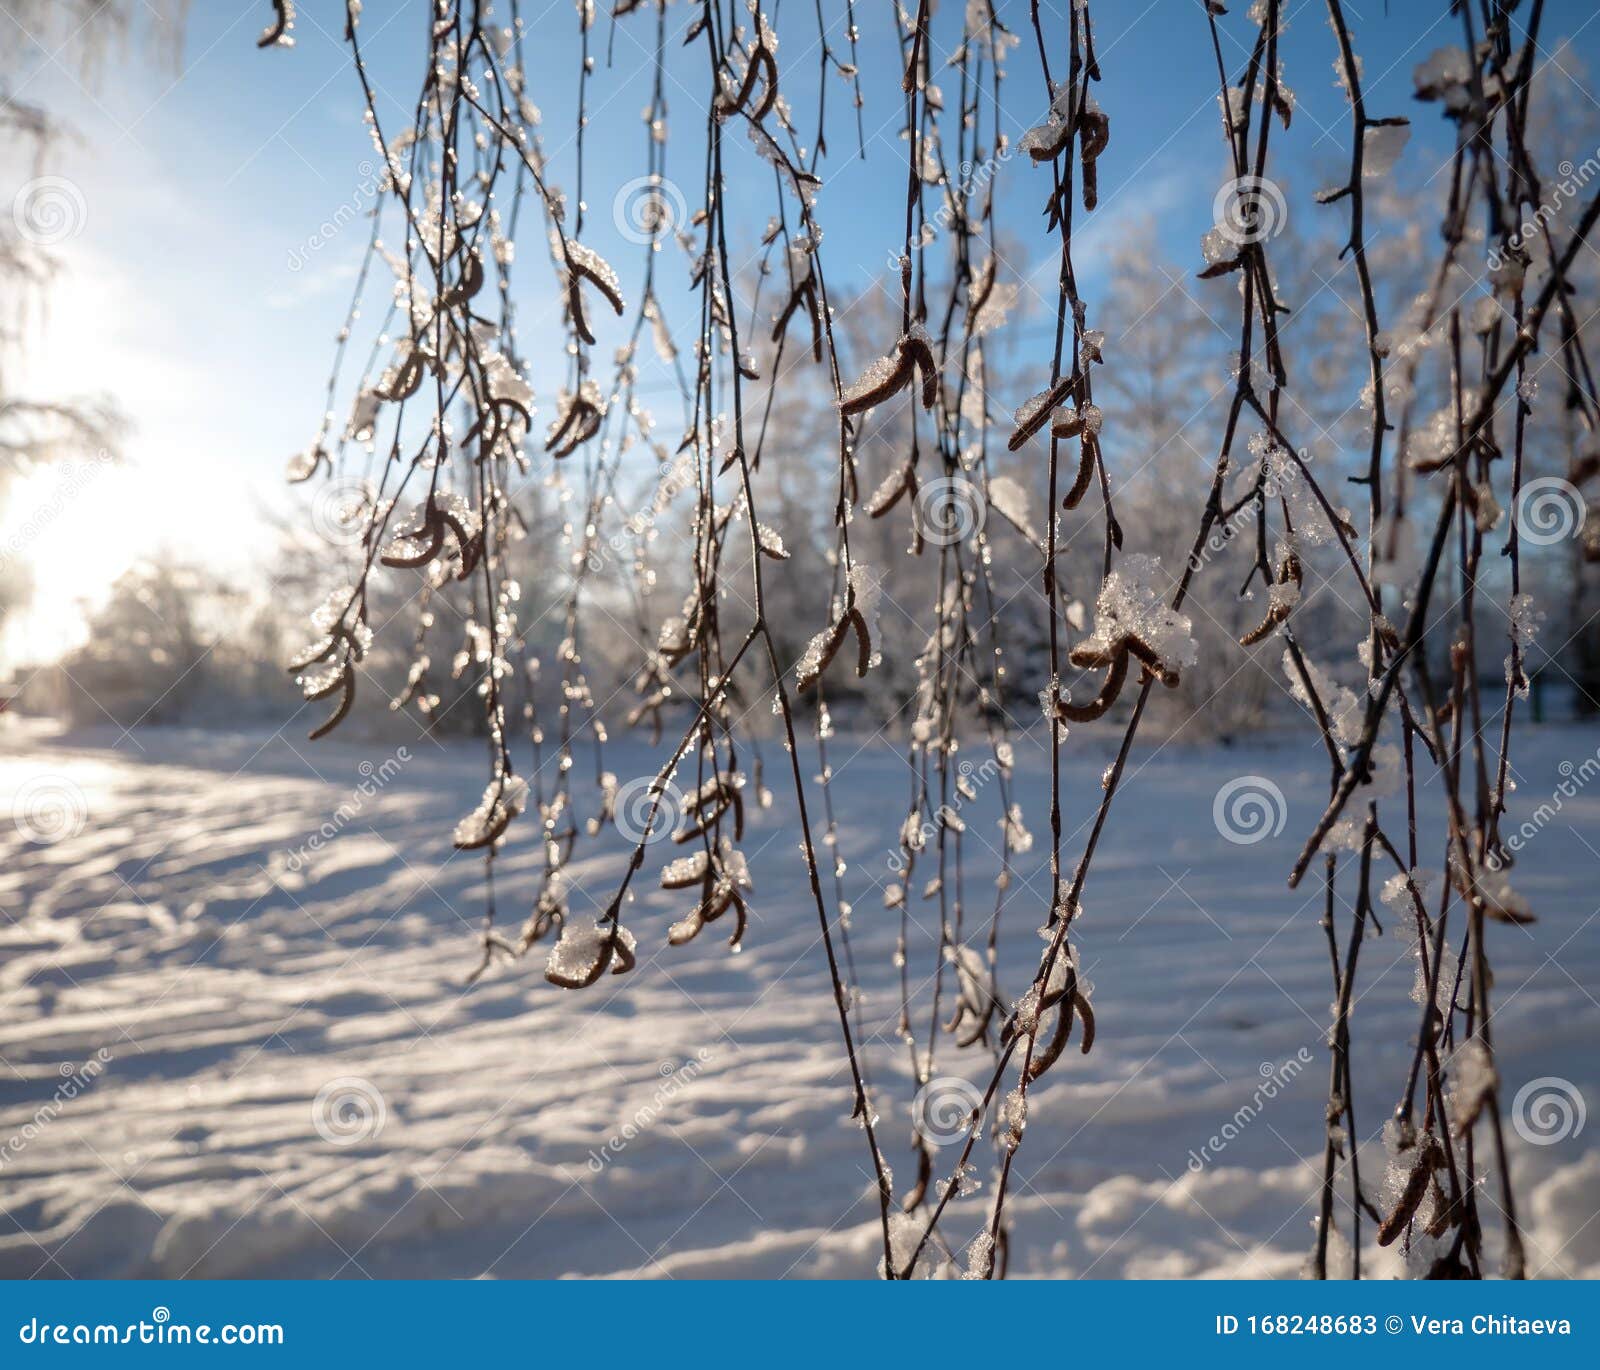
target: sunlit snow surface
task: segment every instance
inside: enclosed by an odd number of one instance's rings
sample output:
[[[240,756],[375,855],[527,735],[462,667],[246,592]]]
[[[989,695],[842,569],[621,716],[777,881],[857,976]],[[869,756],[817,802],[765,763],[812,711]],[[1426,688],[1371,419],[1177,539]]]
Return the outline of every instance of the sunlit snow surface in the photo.
[[[665,943],[684,896],[657,890],[653,873],[680,848],[653,845],[627,921],[638,937],[638,969],[571,993],[542,981],[546,946],[466,990],[482,914],[482,854],[453,854],[449,833],[484,788],[481,747],[419,743],[396,769],[392,744],[311,746],[292,738],[151,732],[53,740],[7,719],[0,773],[0,1276],[871,1276],[880,1253],[864,1138],[854,1123],[817,929],[773,748],[766,774],[779,799],[745,834],[755,884],[743,953],[731,955],[712,927],[687,947]],[[1328,1062],[1322,1044],[1333,987],[1316,883],[1290,893],[1283,879],[1327,789],[1325,764],[1308,748],[1140,749],[1088,885],[1078,945],[1092,987],[1099,1039],[1087,1058],[1071,1049],[1033,1097],[1011,1202],[1013,1275],[1297,1275],[1310,1247]],[[1568,1081],[1585,1103],[1586,1127],[1541,1146],[1508,1129],[1534,1273],[1600,1276],[1600,776],[1527,840],[1514,877],[1540,921],[1491,929],[1504,1102],[1537,1076]],[[891,964],[896,915],[881,906],[907,778],[888,746],[839,736],[831,756],[883,1140],[902,1192],[911,1184],[908,1057],[893,1035],[899,980]],[[1382,1123],[1405,1071],[1416,1023],[1409,949],[1382,909],[1385,933],[1362,948],[1354,1030],[1363,1170],[1383,1196]],[[1047,902],[1048,833],[1039,821],[1004,912],[1003,989],[1020,994]],[[1520,744],[1512,826],[1530,816],[1599,742],[1593,729],[1533,727]],[[1245,775],[1272,780],[1288,806],[1282,833],[1246,846],[1224,840],[1212,816],[1218,788]],[[980,936],[992,906],[1001,810],[992,784],[967,809],[966,926]],[[1068,860],[1078,852],[1109,744],[1082,729],[1066,753]],[[519,927],[535,891],[538,854],[524,813],[496,870],[503,921]],[[594,917],[625,857],[613,832],[580,848],[572,911]],[[957,1251],[977,1233],[994,1184],[985,1140],[977,1195],[954,1204],[943,1228]],[[1032,816],[1044,813],[1046,774],[1038,740],[1021,739],[1014,795]],[[934,907],[913,897],[912,980],[929,985]],[[958,1053],[944,1037],[937,1071],[984,1079],[983,1048]],[[653,753],[626,742],[606,762],[624,781],[651,771]],[[1303,1058],[1275,1098],[1259,1103],[1265,1076]],[[1254,1113],[1220,1149],[1209,1143],[1246,1104]],[[1395,1274],[1402,1258],[1368,1251],[1368,1271]]]

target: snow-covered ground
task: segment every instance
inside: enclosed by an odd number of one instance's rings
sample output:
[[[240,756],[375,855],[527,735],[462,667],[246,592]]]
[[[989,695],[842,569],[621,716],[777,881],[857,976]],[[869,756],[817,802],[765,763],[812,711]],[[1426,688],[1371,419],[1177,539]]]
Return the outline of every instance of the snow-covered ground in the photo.
[[[482,912],[481,859],[451,853],[448,833],[482,791],[481,747],[310,745],[294,738],[169,732],[59,739],[1,719],[0,864],[0,1276],[871,1276],[880,1253],[866,1148],[856,1125],[792,811],[767,759],[777,805],[752,819],[753,922],[738,956],[711,930],[685,948],[665,944],[682,903],[644,879],[628,920],[641,939],[638,970],[574,994],[543,982],[541,953],[466,989]],[[1099,1038],[1088,1057],[1071,1050],[1036,1093],[1015,1177],[1013,1275],[1296,1275],[1309,1249],[1321,1147],[1331,975],[1315,882],[1290,893],[1283,878],[1327,786],[1317,751],[1264,744],[1246,749],[1140,748],[1089,885],[1078,941],[1093,986]],[[1600,778],[1531,836],[1515,875],[1540,921],[1491,930],[1505,1103],[1539,1076],[1568,1082],[1591,1116],[1600,1108]],[[910,1179],[908,1057],[895,1036],[894,918],[881,905],[906,787],[903,763],[888,746],[835,739],[835,794],[884,1142],[904,1191]],[[1534,1273],[1600,1276],[1600,1116],[1549,1145],[1509,1132]],[[1404,1076],[1416,1019],[1408,945],[1388,921],[1362,952],[1354,1036],[1364,1166],[1382,1176],[1380,1127]],[[1523,732],[1513,819],[1526,818],[1600,742],[1593,730],[1548,726]],[[1008,994],[1021,991],[1048,898],[1042,819],[1008,897],[1002,965]],[[1287,799],[1283,832],[1253,845],[1230,844],[1212,821],[1218,787],[1242,775],[1270,778]],[[968,810],[967,924],[979,929],[992,906],[998,809],[987,790]],[[1066,755],[1068,856],[1076,856],[1106,758],[1102,739],[1073,736]],[[582,846],[575,909],[604,898],[626,857],[615,833]],[[537,852],[516,840],[496,865],[504,920],[520,924],[535,881]],[[1043,755],[1024,738],[1017,786],[1031,816],[1045,813]],[[932,905],[914,904],[913,983],[925,986],[933,969]],[[957,1247],[977,1232],[992,1183],[985,1143],[983,1188],[944,1223]],[[624,779],[651,771],[653,753],[623,742],[606,759]],[[983,1048],[958,1053],[944,1039],[939,1068],[983,1079]]]

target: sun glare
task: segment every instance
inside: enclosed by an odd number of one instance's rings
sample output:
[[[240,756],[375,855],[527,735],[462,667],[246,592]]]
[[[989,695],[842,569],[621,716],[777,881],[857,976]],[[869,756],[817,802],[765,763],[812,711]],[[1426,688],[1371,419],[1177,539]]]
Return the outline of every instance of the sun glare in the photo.
[[[115,580],[140,560],[164,551],[187,563],[229,565],[251,550],[258,538],[239,534],[237,511],[227,524],[214,517],[215,508],[249,509],[251,496],[243,476],[208,460],[194,410],[195,388],[181,361],[157,348],[133,346],[125,323],[141,310],[140,284],[88,253],[76,253],[54,288],[26,369],[29,390],[42,399],[108,399],[126,424],[116,453],[89,451],[13,478],[0,501],[0,567],[15,605],[0,629],[0,670],[53,662],[86,640],[89,618],[106,599]]]
[[[87,629],[87,618],[115,581],[138,557],[143,542],[132,534],[140,522],[140,485],[132,471],[107,460],[89,458],[34,472],[13,484],[0,517],[0,549],[31,590],[22,608],[5,625],[3,651],[6,664],[31,665],[51,661],[83,642]]]

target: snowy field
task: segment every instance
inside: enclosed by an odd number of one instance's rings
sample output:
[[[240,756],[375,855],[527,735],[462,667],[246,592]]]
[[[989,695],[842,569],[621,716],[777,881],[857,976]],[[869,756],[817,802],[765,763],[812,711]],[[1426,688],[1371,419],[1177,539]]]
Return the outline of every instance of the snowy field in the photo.
[[[767,758],[777,805],[752,819],[753,923],[739,956],[712,934],[673,949],[664,930],[684,910],[652,878],[667,845],[654,846],[629,919],[640,940],[639,969],[576,994],[545,984],[540,953],[466,989],[481,915],[481,859],[451,853],[448,832],[483,788],[481,747],[415,743],[397,767],[392,744],[310,746],[294,736],[166,732],[58,738],[1,718],[0,803],[23,819],[0,825],[0,1276],[871,1276],[880,1253],[866,1147],[854,1124],[818,932],[775,762]],[[1089,885],[1078,940],[1093,987],[1099,1038],[1088,1057],[1069,1052],[1035,1097],[1016,1177],[1013,1276],[1296,1276],[1312,1243],[1332,980],[1315,882],[1291,894],[1283,879],[1328,783],[1320,753],[1305,749],[1141,747]],[[1508,1128],[1534,1274],[1600,1276],[1600,778],[1530,837],[1515,877],[1540,921],[1491,931],[1504,1102],[1538,1076],[1570,1081],[1590,1121],[1545,1145]],[[904,1191],[911,1179],[908,1059],[895,1035],[894,919],[880,897],[907,786],[903,763],[888,747],[835,740],[835,797],[885,1147]],[[1354,1035],[1364,1169],[1382,1177],[1381,1125],[1404,1076],[1416,1023],[1409,944],[1383,913],[1385,932],[1363,948]],[[1551,798],[1570,764],[1594,757],[1598,730],[1544,725],[1522,732],[1512,826]],[[1008,898],[1002,969],[1007,995],[1020,993],[1047,902],[1046,833],[1036,835]],[[1218,786],[1245,774],[1272,779],[1288,801],[1282,834],[1247,847],[1223,840],[1211,816]],[[991,907],[998,811],[988,792],[969,810],[968,922],[981,927]],[[1104,739],[1074,735],[1067,753],[1069,859],[1076,856],[1107,754]],[[496,866],[504,921],[520,925],[537,875],[533,844],[518,840]],[[615,833],[580,847],[578,910],[605,896],[625,857]],[[1018,785],[1030,815],[1045,812],[1043,754],[1021,740]],[[943,1225],[957,1248],[979,1229],[992,1151],[983,1143],[984,1187]],[[915,984],[932,974],[931,906],[913,905],[923,933],[910,950]],[[653,752],[624,742],[606,760],[623,779],[650,772]],[[945,1038],[939,1067],[983,1079],[983,1049],[957,1054]],[[26,819],[65,795],[68,821],[46,833]],[[1251,1117],[1218,1148],[1209,1142],[1245,1106]],[[1373,1251],[1368,1271],[1397,1273],[1401,1257]],[[1262,1103],[1263,1078],[1287,1082]]]

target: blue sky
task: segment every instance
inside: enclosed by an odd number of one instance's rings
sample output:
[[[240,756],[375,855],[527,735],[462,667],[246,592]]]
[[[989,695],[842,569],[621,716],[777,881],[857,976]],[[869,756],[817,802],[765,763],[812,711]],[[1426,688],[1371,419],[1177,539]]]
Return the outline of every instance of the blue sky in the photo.
[[[271,546],[263,511],[293,507],[280,479],[284,461],[315,432],[334,338],[364,245],[372,156],[336,0],[302,0],[294,49],[257,50],[267,4],[194,0],[180,73],[136,53],[111,63],[87,89],[70,54],[37,53],[22,95],[52,104],[71,120],[80,137],[59,147],[50,168],[82,189],[84,229],[60,251],[69,272],[52,303],[49,328],[30,361],[39,387],[110,393],[134,421],[124,469],[90,474],[32,542],[45,588],[38,610],[7,630],[11,656],[49,651],[74,632],[75,601],[157,547],[235,567]],[[1142,222],[1152,222],[1164,252],[1196,267],[1214,192],[1225,178],[1210,38],[1197,0],[1100,1],[1093,8],[1112,141],[1101,162],[1101,206],[1081,224],[1074,254],[1091,306],[1111,250]],[[905,180],[897,61],[886,5],[856,5],[866,89],[866,158],[858,157],[848,86],[829,76],[829,156],[818,208],[831,287],[840,292],[875,280],[900,235]],[[610,210],[615,189],[641,171],[654,14],[596,22],[588,152],[589,241],[636,281],[640,252],[617,236]],[[1437,109],[1411,100],[1412,66],[1461,32],[1442,0],[1361,0],[1345,6],[1363,59],[1370,108],[1416,120],[1399,175],[1431,174],[1449,147]],[[1274,164],[1295,212],[1315,213],[1310,192],[1336,177],[1347,154],[1348,110],[1334,83],[1334,42],[1322,3],[1289,0],[1284,73],[1298,100],[1292,132],[1275,142]],[[560,185],[573,189],[578,20],[571,0],[523,6],[531,28],[530,95],[544,112],[545,144]],[[367,0],[362,32],[383,115],[395,124],[415,94],[426,9],[418,0]],[[693,10],[680,2],[668,9],[668,98],[674,140],[667,169],[695,205],[705,51],[679,42]],[[784,88],[811,128],[816,72],[814,7],[791,0],[778,14]],[[1003,215],[1036,258],[1014,266],[1053,275],[1053,251],[1036,218],[1045,176],[1016,158],[1001,170]],[[1000,6],[1025,41],[1010,55],[1005,123],[1015,138],[1045,107],[1025,4]],[[1600,55],[1600,22],[1584,0],[1546,4],[1545,35],[1572,38],[1579,58]],[[543,407],[560,383],[559,336],[525,321],[523,341]],[[1236,74],[1253,30],[1241,0],[1224,22],[1229,75]],[[770,211],[770,180],[745,204],[729,199],[752,244]],[[946,56],[959,31],[960,9],[948,1],[934,14],[934,51]],[[17,493],[4,517],[12,526],[51,491],[46,478]],[[528,270],[523,320],[537,320],[547,279]],[[843,0],[824,0],[832,32],[843,33]],[[682,279],[681,254],[664,259],[667,279]],[[1065,0],[1056,0],[1052,33],[1061,34]]]

